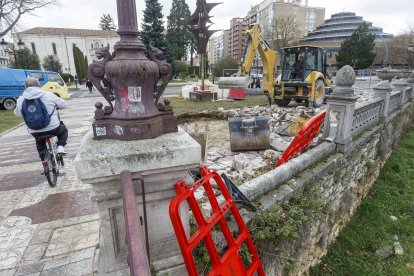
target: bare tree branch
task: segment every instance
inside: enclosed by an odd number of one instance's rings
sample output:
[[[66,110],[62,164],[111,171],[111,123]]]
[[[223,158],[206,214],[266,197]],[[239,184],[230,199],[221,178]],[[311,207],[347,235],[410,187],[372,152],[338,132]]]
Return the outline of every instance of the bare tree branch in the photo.
[[[36,10],[49,6],[60,6],[59,0],[0,0],[0,37],[3,36],[12,30],[25,14],[30,14]]]

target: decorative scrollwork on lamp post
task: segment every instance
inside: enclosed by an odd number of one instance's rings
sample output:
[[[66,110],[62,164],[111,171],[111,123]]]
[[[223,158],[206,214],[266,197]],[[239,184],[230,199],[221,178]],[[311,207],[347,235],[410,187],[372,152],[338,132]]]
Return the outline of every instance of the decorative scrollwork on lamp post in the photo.
[[[106,100],[110,106],[105,106],[101,103],[96,103],[95,120],[93,124],[94,139],[140,140],[144,139],[155,138],[166,133],[178,131],[177,119],[173,114],[169,101],[164,101],[164,105],[158,102],[172,76],[171,65],[161,58],[162,52],[155,47],[151,48],[150,61],[144,54],[145,47],[139,37],[135,0],[117,0],[118,21],[120,41],[115,44],[116,57],[112,59],[109,50],[109,46],[100,49],[95,53],[100,60],[91,64],[88,69],[88,76]]]

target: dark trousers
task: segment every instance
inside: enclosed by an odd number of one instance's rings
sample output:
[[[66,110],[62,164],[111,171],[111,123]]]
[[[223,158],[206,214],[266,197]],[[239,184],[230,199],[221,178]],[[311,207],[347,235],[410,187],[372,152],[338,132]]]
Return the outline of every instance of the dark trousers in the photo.
[[[32,133],[32,136],[34,136],[36,143],[37,150],[39,154],[40,159],[43,161],[46,153],[47,147],[45,143],[45,139],[38,139],[38,137],[49,135],[57,136],[58,140],[57,145],[60,146],[64,146],[67,144],[68,134],[68,130],[65,125],[61,122],[60,126],[54,129],[49,131],[36,133]]]
[[[92,93],[92,89],[93,87],[92,86],[88,86],[89,92]]]

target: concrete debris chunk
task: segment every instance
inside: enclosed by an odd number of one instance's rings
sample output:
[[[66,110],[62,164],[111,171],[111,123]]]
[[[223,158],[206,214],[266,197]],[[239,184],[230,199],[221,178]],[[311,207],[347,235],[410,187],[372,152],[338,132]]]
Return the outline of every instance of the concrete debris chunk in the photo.
[[[378,257],[380,257],[381,260],[384,260],[389,258],[394,254],[394,250],[393,246],[389,245],[387,245],[380,249],[379,249],[375,252]]]
[[[394,245],[394,254],[397,255],[402,255],[404,254],[404,250],[401,244],[399,243],[401,242],[395,242]]]

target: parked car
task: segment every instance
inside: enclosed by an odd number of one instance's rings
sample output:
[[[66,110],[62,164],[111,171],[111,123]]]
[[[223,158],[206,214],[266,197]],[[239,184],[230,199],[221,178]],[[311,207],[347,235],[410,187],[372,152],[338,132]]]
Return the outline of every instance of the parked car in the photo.
[[[22,95],[25,88],[24,83],[27,77],[34,77],[38,79],[42,89],[46,92],[51,92],[64,99],[69,99],[70,97],[67,86],[59,74],[55,72],[35,70],[16,69],[4,67],[0,67],[0,109],[14,110],[17,98]]]

